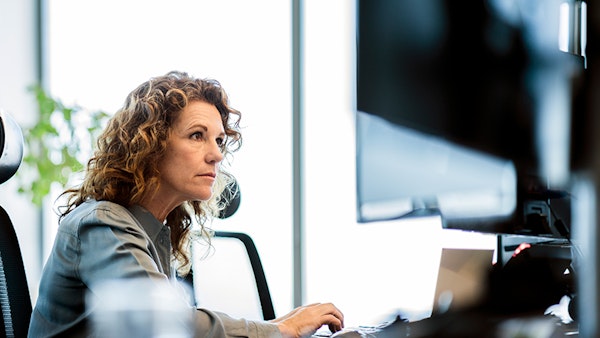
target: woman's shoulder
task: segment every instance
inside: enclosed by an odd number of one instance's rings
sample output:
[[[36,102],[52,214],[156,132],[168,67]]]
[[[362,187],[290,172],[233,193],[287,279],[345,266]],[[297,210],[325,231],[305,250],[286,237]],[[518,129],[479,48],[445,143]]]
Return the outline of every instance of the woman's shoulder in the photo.
[[[126,213],[129,213],[126,207],[114,202],[103,200],[87,200],[75,208],[67,217],[72,214],[79,214],[80,216],[83,214],[92,214],[98,212]]]
[[[69,227],[70,226],[74,226],[78,227],[87,224],[97,224],[101,223],[106,224],[130,224],[131,222],[135,222],[135,219],[129,210],[125,207],[117,203],[106,201],[88,200],[76,207],[68,214],[64,218],[61,222],[61,226]]]

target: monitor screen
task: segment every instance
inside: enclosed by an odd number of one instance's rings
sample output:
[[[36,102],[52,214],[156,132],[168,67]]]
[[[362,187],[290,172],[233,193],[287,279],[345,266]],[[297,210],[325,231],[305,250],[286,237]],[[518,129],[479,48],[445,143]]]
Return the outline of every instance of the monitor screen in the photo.
[[[486,232],[561,236],[552,225],[558,216],[552,216],[551,199],[569,198],[562,189],[568,177],[569,157],[569,122],[574,75],[579,68],[583,69],[581,57],[559,50],[559,1],[537,2],[539,8],[505,8],[502,1],[398,0],[357,0],[356,116],[357,158],[357,218],[360,223],[426,215],[441,215],[445,227]],[[532,13],[541,13],[547,16],[541,18]]]

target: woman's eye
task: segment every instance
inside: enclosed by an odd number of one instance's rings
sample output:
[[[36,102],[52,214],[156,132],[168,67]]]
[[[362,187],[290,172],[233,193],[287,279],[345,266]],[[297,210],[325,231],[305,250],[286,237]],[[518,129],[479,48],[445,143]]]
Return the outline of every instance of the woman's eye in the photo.
[[[216,142],[219,146],[223,146],[224,144],[224,138],[218,138],[217,137]]]
[[[201,132],[195,132],[191,135],[191,139],[198,140],[198,139],[202,139],[203,135],[203,133]]]

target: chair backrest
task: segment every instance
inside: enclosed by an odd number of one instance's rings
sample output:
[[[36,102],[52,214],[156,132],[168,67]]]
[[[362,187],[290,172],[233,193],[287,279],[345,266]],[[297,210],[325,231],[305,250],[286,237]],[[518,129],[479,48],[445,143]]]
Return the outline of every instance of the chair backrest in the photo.
[[[3,325],[0,325],[0,337],[26,337],[27,335],[32,308],[30,295],[20,248],[17,236],[10,218],[6,211],[0,205],[0,307]],[[5,182],[14,175],[21,163],[23,154],[23,136],[20,128],[8,113],[0,111],[0,184]]]
[[[269,320],[275,318],[275,313],[266,278],[259,254],[253,240],[248,234],[237,232],[216,231],[214,236],[211,240],[214,250],[208,257],[204,255],[206,247],[196,243],[194,245],[192,266],[194,298],[198,307],[224,312],[232,316],[255,320],[260,319]]]

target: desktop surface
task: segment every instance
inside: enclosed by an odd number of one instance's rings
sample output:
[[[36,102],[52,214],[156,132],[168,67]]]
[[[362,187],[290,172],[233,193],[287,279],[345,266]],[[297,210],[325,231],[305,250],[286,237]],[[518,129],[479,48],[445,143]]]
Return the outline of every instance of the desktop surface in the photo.
[[[578,326],[573,322],[564,324],[561,319],[552,315],[530,314],[526,313],[517,315],[502,315],[480,311],[462,312],[448,313],[409,323],[401,322],[396,322],[378,332],[376,337],[454,337],[458,338],[479,337],[569,337],[578,337]]]
[[[398,318],[394,321],[383,323],[379,326],[369,326],[349,327],[335,333],[330,332],[326,330],[317,332],[312,338],[363,338],[367,337],[380,338],[404,337],[425,338],[470,338],[499,337],[543,337],[547,338],[570,337],[579,337],[578,326],[576,322],[565,323],[561,318],[553,315],[545,315],[526,313],[515,315],[503,315],[480,310],[471,310],[446,313],[411,322]]]

